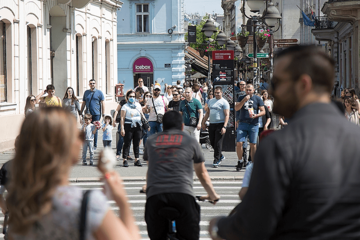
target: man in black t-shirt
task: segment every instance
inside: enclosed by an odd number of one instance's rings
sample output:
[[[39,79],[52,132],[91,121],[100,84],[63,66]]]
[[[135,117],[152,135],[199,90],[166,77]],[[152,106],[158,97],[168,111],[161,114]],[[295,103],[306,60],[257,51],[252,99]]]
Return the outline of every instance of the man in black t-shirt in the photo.
[[[168,108],[169,106],[169,110],[171,110],[179,112],[180,102],[181,102],[180,99],[180,95],[178,91],[176,90],[175,89],[172,93],[173,98],[169,103]]]

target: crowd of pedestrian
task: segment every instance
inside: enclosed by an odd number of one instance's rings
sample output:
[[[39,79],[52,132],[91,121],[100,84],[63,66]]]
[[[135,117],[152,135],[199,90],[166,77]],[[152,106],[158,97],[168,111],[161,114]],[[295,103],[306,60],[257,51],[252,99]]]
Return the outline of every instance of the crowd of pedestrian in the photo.
[[[55,95],[55,87],[49,84],[45,91],[37,96],[31,95],[27,99],[24,113],[26,117],[16,142],[14,159],[11,165],[11,180],[8,186],[9,194],[5,204],[0,187],[0,207],[9,211],[10,218],[9,222],[12,239],[79,239],[83,234],[88,239],[141,239],[120,176],[114,171],[102,172],[115,202],[122,212],[118,218],[109,207],[105,194],[97,190],[84,195],[82,190],[69,184],[68,177],[73,165],[77,163],[81,147],[83,164],[87,166],[86,155],[90,151],[90,165],[94,164],[93,157],[97,147],[97,133],[102,129],[104,147],[111,146],[113,128],[118,123],[119,138],[116,154],[120,158],[122,152],[123,167],[128,167],[129,151],[132,143],[136,166],[142,166],[139,158],[141,140],[144,145],[144,160],[148,163],[147,183],[143,190],[148,194],[144,211],[150,239],[165,239],[169,222],[158,214],[163,208],[171,207],[182,213],[175,222],[179,239],[199,239],[200,208],[193,196],[193,169],[208,195],[203,197],[214,204],[221,199],[214,189],[204,164],[205,160],[199,144],[200,130],[208,129],[210,141],[214,151],[213,167],[218,167],[225,158],[222,152],[222,145],[230,117],[230,104],[223,97],[223,87],[198,84],[166,86],[162,96],[160,84],[156,83],[148,89],[144,84],[143,79],[139,78],[137,88],[126,92],[124,100],[120,102],[113,116],[105,115],[104,96],[93,79],[89,81],[90,89],[85,91],[81,107],[71,87],[67,88],[63,100]],[[360,213],[357,189],[359,185],[360,163],[357,159],[360,149],[355,146],[360,136],[360,105],[355,89],[344,89],[341,99],[336,100],[337,106],[331,103],[334,74],[334,61],[319,49],[311,46],[295,46],[277,54],[271,88],[265,79],[261,79],[260,88],[256,92],[253,84],[240,81],[236,84],[236,100],[234,106],[236,113],[237,171],[246,166],[243,188],[239,193],[241,202],[228,217],[216,217],[209,224],[209,234],[213,240],[230,239],[356,239],[360,237],[358,217]],[[266,131],[276,127],[272,120],[272,113],[280,114],[281,131]],[[88,198],[87,217],[83,218],[83,200]],[[249,159],[243,154],[247,152],[246,144],[250,144]],[[3,169],[0,173],[0,185],[5,174]],[[82,127],[77,129],[78,115]],[[36,104],[40,106],[41,110],[36,110]],[[81,224],[86,224],[85,231]]]

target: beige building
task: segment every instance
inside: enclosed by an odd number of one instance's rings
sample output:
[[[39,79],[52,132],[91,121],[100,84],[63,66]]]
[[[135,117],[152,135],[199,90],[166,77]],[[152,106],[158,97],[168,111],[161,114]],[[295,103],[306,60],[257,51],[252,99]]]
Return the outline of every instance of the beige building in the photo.
[[[340,1],[332,0],[325,3],[322,8],[322,12],[326,15],[318,23],[315,29],[311,31],[317,40],[328,41],[327,50],[329,53],[335,60],[337,64],[336,69],[336,80],[338,87],[336,93],[339,97],[340,89],[345,88],[355,88],[358,94],[360,91],[359,86],[360,69],[359,67],[360,33],[359,29],[360,25],[360,1]]]
[[[117,58],[116,54],[117,20],[117,11],[123,3],[116,0],[0,0],[0,147],[0,151],[13,147],[13,143],[24,117],[25,98],[30,95],[36,95],[44,91],[47,84],[53,84],[56,89],[56,96],[62,98],[68,85],[73,87],[77,96],[81,99],[83,93],[88,87],[88,81],[92,78],[97,79],[97,88],[103,91],[107,104],[106,111],[109,112],[110,108],[114,108],[114,87],[117,81]]]

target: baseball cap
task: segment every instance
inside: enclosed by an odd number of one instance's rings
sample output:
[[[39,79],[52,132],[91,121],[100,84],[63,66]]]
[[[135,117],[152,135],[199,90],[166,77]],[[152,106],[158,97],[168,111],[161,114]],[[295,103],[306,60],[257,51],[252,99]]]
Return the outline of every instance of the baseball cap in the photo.
[[[159,84],[155,84],[154,89],[158,89],[161,90],[161,88]]]

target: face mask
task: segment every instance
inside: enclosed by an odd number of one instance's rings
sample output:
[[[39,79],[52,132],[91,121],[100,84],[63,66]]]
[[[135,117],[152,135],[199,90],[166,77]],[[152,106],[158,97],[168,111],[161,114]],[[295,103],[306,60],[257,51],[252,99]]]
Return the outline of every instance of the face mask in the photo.
[[[135,101],[135,98],[129,98],[129,102],[132,103],[136,102]]]

